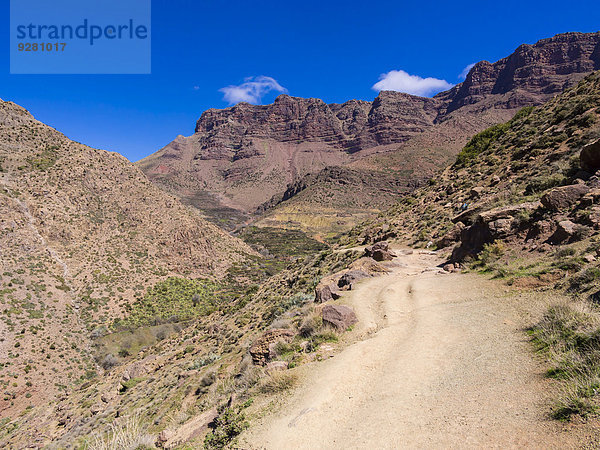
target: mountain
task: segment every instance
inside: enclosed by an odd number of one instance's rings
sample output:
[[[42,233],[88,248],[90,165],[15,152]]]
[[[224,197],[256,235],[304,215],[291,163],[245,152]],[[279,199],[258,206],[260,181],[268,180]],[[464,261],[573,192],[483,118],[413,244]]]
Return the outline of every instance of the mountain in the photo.
[[[5,394],[0,400],[0,416],[16,414],[27,406],[43,403],[75,382],[102,369],[97,366],[91,336],[110,329],[114,320],[127,317],[132,304],[141,299],[153,284],[170,276],[181,276],[219,279],[229,267],[255,254],[247,245],[200,218],[197,212],[183,205],[175,198],[156,188],[139,169],[117,154],[91,148],[71,141],[55,130],[37,121],[24,109],[10,102],[0,101],[0,298],[2,317],[0,332],[0,374]]]
[[[464,82],[432,98],[424,98],[396,92],[382,91],[373,102],[352,100],[343,104],[326,104],[321,100],[279,96],[272,105],[258,106],[243,103],[221,110],[212,109],[203,113],[196,126],[195,134],[189,137],[181,136],[161,150],[139,162],[141,168],[154,183],[203,211],[207,218],[230,227],[248,220],[258,207],[266,203],[273,206],[275,200],[298,183],[307,185],[303,196],[313,203],[290,199],[268,217],[268,223],[276,222],[281,225],[328,232],[336,231],[337,213],[348,214],[351,219],[343,222],[342,230],[364,216],[387,206],[389,201],[384,194],[381,201],[370,202],[369,208],[347,208],[348,195],[342,194],[320,201],[324,173],[317,178],[312,190],[303,177],[317,173],[332,165],[372,172],[372,176],[386,178],[399,186],[393,195],[401,195],[405,189],[425,180],[451,160],[472,135],[494,124],[506,121],[521,107],[541,104],[579,81],[587,74],[600,67],[600,33],[567,33],[529,45],[522,45],[510,56],[494,63],[483,61],[473,67]],[[304,217],[321,214],[326,223],[324,227],[313,227]],[[361,181],[356,192],[368,192],[365,201],[378,189]]]
[[[563,245],[572,245],[585,254],[585,242],[591,246],[588,250],[593,257],[600,228],[600,114],[600,72],[593,72],[577,85],[539,107],[524,107],[508,122],[494,126],[474,136],[458,155],[455,161],[427,185],[414,191],[378,217],[364,222],[345,235],[342,242],[352,245],[390,239],[398,239],[412,244],[451,250],[451,262],[471,261],[491,246],[501,243],[512,249],[513,261],[505,261],[495,269],[515,277],[532,275],[528,272],[510,274],[512,264],[522,264],[525,257],[533,266],[536,259],[553,257],[553,249]],[[595,257],[579,261],[595,265]],[[547,272],[561,271],[557,267]],[[598,287],[591,284],[587,288]]]

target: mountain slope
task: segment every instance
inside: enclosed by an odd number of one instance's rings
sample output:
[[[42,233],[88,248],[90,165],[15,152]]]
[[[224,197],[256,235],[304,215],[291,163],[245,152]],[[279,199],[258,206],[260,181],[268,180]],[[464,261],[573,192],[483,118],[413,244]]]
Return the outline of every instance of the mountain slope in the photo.
[[[203,220],[197,214],[151,184],[140,170],[119,155],[86,147],[71,141],[53,129],[37,121],[24,109],[10,102],[0,102],[0,308],[2,315],[0,334],[1,378],[6,393],[0,401],[0,415],[12,414],[26,406],[42,402],[75,381],[101,370],[92,359],[90,331],[110,327],[114,319],[126,316],[132,303],[144,295],[147,287],[169,275],[184,274],[190,277],[218,277],[235,262],[241,261],[254,252],[243,243]]]
[[[509,122],[495,126],[475,136],[460,153],[455,163],[441,173],[426,186],[416,191],[379,216],[358,226],[345,238],[349,243],[374,241],[390,238],[398,238],[418,244],[433,244],[444,249],[458,242],[452,257],[459,260],[477,255],[486,245],[498,240],[507,240],[535,255],[548,253],[555,245],[571,243],[597,236],[600,225],[596,197],[599,184],[596,172],[600,167],[594,159],[600,150],[597,142],[600,137],[600,72],[596,72],[583,79],[578,86],[569,90],[540,107],[523,109]],[[571,221],[578,231],[570,236],[559,236],[563,221]]]
[[[138,163],[154,183],[202,210],[207,217],[222,223],[225,215],[238,210],[239,217],[229,222],[230,226],[248,219],[258,206],[279,195],[304,176],[318,172],[328,166],[342,166],[374,172],[372,176],[400,176],[403,187],[428,177],[454,157],[472,135],[494,124],[506,121],[521,107],[540,104],[573,85],[600,65],[600,34],[567,33],[529,45],[522,45],[512,55],[495,63],[481,62],[474,66],[464,82],[432,99],[384,91],[371,103],[353,100],[342,104],[326,104],[320,100],[279,96],[272,105],[254,106],[244,103],[222,110],[207,110],[197,123],[195,135],[188,137],[181,136],[163,149]],[[295,211],[302,210],[311,215],[336,211],[360,217],[387,206],[387,200],[371,203],[371,209],[347,210],[348,196],[340,194],[324,202],[318,200],[322,186],[317,184],[313,189],[304,190],[303,197],[312,199],[313,206],[299,200],[289,206],[282,206],[276,214],[279,225],[296,222]],[[300,228],[311,228],[310,224],[302,222]],[[330,215],[329,224],[336,220]]]

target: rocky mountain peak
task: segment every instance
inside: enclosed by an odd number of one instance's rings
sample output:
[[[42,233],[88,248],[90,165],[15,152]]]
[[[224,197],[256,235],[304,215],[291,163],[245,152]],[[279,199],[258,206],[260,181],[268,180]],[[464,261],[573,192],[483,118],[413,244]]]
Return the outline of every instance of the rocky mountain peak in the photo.
[[[486,96],[507,94],[521,91],[518,97],[513,96],[503,104],[506,108],[514,108],[538,104],[550,97],[561,92],[577,83],[587,74],[600,68],[600,33],[567,33],[541,40],[532,45],[524,44],[518,47],[511,55],[494,63],[481,61],[472,68],[464,82],[445,92],[434,97],[448,103],[447,114],[464,106],[482,101]]]

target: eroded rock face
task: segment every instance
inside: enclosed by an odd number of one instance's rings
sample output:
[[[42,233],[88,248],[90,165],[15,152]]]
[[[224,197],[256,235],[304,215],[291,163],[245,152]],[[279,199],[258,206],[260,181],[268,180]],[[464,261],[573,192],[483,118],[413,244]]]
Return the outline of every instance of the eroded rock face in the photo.
[[[322,310],[322,319],[324,324],[330,325],[340,330],[344,330],[358,322],[356,315],[350,307],[343,305],[326,305]]]
[[[306,99],[281,95],[272,105],[252,105],[243,103],[221,110],[212,109],[203,113],[196,126],[195,135],[188,137],[181,136],[161,150],[138,163],[151,180],[168,190],[176,186],[178,196],[201,198],[195,204],[205,211],[226,207],[243,214],[254,212],[259,206],[295,195],[309,184],[319,183],[319,177],[302,178],[318,173],[327,167],[353,165],[364,158],[368,160],[374,151],[402,151],[415,139],[420,149],[436,144],[448,131],[440,131],[439,125],[458,116],[466,123],[472,123],[465,133],[453,128],[457,142],[501,120],[478,120],[488,112],[495,111],[490,115],[509,118],[512,110],[529,105],[538,105],[577,83],[587,74],[600,68],[599,33],[567,33],[543,40],[533,45],[522,45],[511,55],[493,64],[483,61],[474,66],[463,83],[431,99],[396,92],[382,91],[373,102],[352,100],[342,104],[327,104],[318,99]],[[415,174],[431,169],[431,164],[418,163],[408,158],[404,168]],[[447,159],[442,158],[432,165],[443,166]],[[378,167],[374,173],[383,172],[389,167]],[[404,178],[404,184],[417,176],[411,175]],[[478,115],[477,124],[470,119]]]
[[[572,185],[559,187],[551,190],[542,196],[541,202],[544,207],[551,211],[561,211],[569,208],[577,202],[577,201],[591,190],[584,184],[576,184]]]
[[[583,169],[591,173],[593,173],[600,169],[600,139],[595,141],[584,146],[580,154],[580,164]]]
[[[279,341],[290,342],[294,336],[294,332],[288,329],[274,329],[266,332],[252,345],[249,351],[254,364],[264,366],[269,362],[271,351],[271,346]]]
[[[453,111],[463,106],[476,103],[488,96],[495,95],[499,96],[510,92],[514,94],[503,99],[506,107],[516,108],[535,104],[539,98],[551,93],[558,93],[573,85],[583,77],[572,77],[573,74],[584,74],[600,69],[598,50],[600,39],[600,33],[565,33],[540,41],[533,45],[524,44],[517,48],[513,54],[494,63],[481,61],[472,68],[464,82],[446,92],[439,94],[434,98],[449,101],[448,111]]]

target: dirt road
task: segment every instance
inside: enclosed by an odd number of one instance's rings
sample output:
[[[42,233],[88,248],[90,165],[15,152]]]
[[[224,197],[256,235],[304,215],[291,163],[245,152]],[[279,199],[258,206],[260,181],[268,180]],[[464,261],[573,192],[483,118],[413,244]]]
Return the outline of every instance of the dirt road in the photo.
[[[526,320],[517,296],[508,294],[503,285],[476,275],[440,274],[430,269],[438,263],[434,255],[415,254],[398,258],[400,266],[392,274],[367,280],[341,300],[355,308],[360,321],[353,333],[357,341],[329,360],[311,365],[303,371],[304,381],[279,410],[268,416],[241,437],[241,448],[294,449],[374,449],[419,448],[576,448],[580,440],[572,433],[565,433],[563,425],[547,419],[550,383],[542,377],[543,369],[532,353],[523,330]]]

